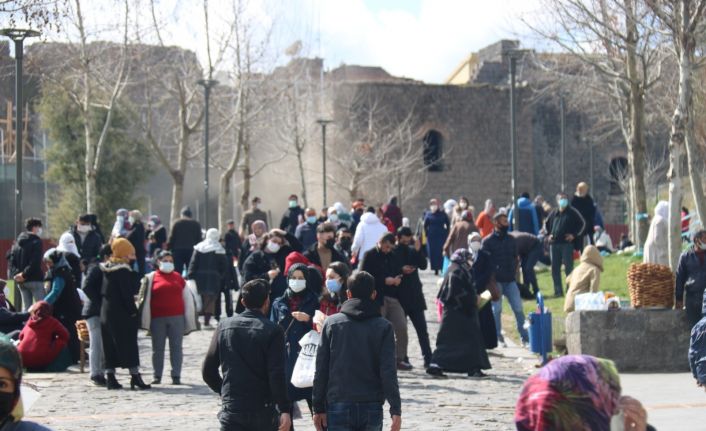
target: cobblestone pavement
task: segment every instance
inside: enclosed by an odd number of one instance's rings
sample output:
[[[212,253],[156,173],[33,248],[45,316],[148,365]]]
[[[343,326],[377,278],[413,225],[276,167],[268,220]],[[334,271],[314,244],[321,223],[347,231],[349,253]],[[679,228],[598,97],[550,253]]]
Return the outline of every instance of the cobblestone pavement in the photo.
[[[120,391],[110,391],[89,384],[88,373],[82,374],[72,368],[69,372],[56,374],[26,374],[25,382],[38,390],[41,396],[29,409],[26,417],[59,431],[80,430],[219,430],[216,414],[219,408],[219,398],[201,381],[200,366],[213,331],[199,331],[191,334],[184,339],[184,367],[181,387],[164,384],[155,386],[149,391],[129,391],[129,377],[126,372],[119,372],[118,379],[126,388]],[[410,372],[399,372],[403,414],[403,429],[420,431],[435,430],[504,430],[514,429],[512,421],[515,401],[523,382],[534,369],[536,362],[525,350],[509,347],[491,355],[491,378],[483,380],[470,379],[464,375],[452,375],[447,379],[432,379],[425,374],[415,331],[409,323],[409,354],[415,369]],[[429,271],[422,274],[429,308],[427,318],[433,347],[438,327],[436,312],[432,306],[436,291],[435,277]],[[142,371],[146,381],[151,378],[151,350],[149,338],[142,331],[139,336]],[[307,417],[295,421],[296,430],[314,430],[311,420]],[[165,375],[168,376],[168,359],[165,360]],[[307,411],[306,403],[300,402],[301,409]]]

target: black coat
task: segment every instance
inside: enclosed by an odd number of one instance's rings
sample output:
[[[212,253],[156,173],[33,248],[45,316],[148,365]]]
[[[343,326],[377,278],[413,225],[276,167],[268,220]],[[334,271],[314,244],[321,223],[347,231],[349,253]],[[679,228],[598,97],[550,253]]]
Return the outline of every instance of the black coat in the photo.
[[[226,277],[229,264],[225,253],[218,253],[214,251],[206,253],[201,253],[195,250],[192,256],[187,275],[187,279],[195,280],[199,294],[218,295],[221,290]]]
[[[406,265],[413,266],[417,268],[412,274],[403,275],[402,282],[399,288],[399,294],[398,298],[403,308],[407,314],[413,312],[427,309],[426,301],[423,292],[423,285],[419,277],[419,269],[424,270],[427,268],[427,259],[421,251],[416,251],[413,247],[398,244],[393,251],[393,253],[402,267]]]
[[[96,260],[99,252],[103,244],[100,236],[94,229],[86,233],[85,238],[82,239],[81,236],[76,229],[75,225],[71,227],[70,232],[74,238],[75,243],[82,259],[84,259],[90,262]]]
[[[582,197],[574,195],[571,201],[571,206],[578,211],[586,222],[584,230],[579,235],[584,235],[592,233],[595,223],[596,208],[593,199],[588,193],[586,196]]]
[[[297,227],[300,223],[300,216],[303,221],[304,215],[304,210],[299,206],[295,206],[297,207],[287,209],[283,215],[279,228],[287,232],[293,236]]]
[[[106,280],[102,288],[101,323],[105,368],[127,368],[139,366],[139,355],[137,338],[138,326],[138,312],[134,298],[139,289],[140,282],[139,275],[126,264],[107,263],[100,266]]]
[[[322,267],[321,260],[317,249],[318,245],[318,242],[310,246],[303,254],[309,261],[316,265],[320,267],[325,271],[328,269]],[[331,254],[331,263],[336,262],[340,262],[347,263],[344,256],[339,253],[335,248],[330,248]]]
[[[82,278],[82,273],[80,265],[80,258],[74,254],[69,252],[62,252],[64,257],[70,266],[72,276],[77,288],[81,286],[80,285]]]
[[[224,237],[225,247],[231,254],[233,256],[237,258],[241,255],[241,250],[243,246],[239,235],[234,229],[230,229],[225,233]]]
[[[284,274],[286,256],[293,250],[288,246],[284,246],[275,254],[267,253],[261,250],[256,251],[250,254],[243,266],[243,277],[245,282],[257,279],[262,279],[270,282],[271,285],[270,298],[272,302],[283,294],[287,288],[286,274]],[[272,269],[280,269],[279,275],[270,281],[267,272]]]
[[[102,300],[101,292],[103,287],[103,283],[104,279],[103,274],[98,263],[94,263],[89,266],[85,276],[82,288],[83,291],[89,299],[89,301],[83,305],[82,316],[85,318],[100,316]]]
[[[42,281],[44,277],[42,272],[41,265],[43,257],[42,242],[38,236],[28,232],[23,232],[18,235],[17,240],[7,254],[7,258],[9,262],[9,274],[11,278],[20,273],[22,273],[26,281]]]
[[[169,250],[187,249],[191,250],[198,243],[202,240],[201,226],[197,221],[190,218],[180,218],[173,224],[167,246]]]
[[[0,308],[0,333],[4,334],[8,334],[14,331],[23,329],[24,325],[29,319],[30,316],[29,313],[22,312],[18,312],[11,310],[7,308]]]
[[[377,246],[366,252],[360,265],[360,270],[368,272],[374,277],[377,294],[375,302],[381,307],[384,303],[384,297],[387,296],[397,298],[400,287],[385,285],[385,278],[390,277],[394,277],[402,274],[401,265],[393,253],[383,254]]]
[[[482,240],[482,250],[488,253],[492,264],[492,268],[496,276],[498,282],[506,283],[515,281],[518,262],[517,260],[518,256],[517,246],[515,238],[507,233],[500,233],[496,231]]]
[[[139,220],[133,224],[132,229],[128,232],[127,237],[135,249],[136,258],[139,274],[141,276],[145,274],[145,264],[146,252],[144,239],[145,237],[145,232],[144,225]]]

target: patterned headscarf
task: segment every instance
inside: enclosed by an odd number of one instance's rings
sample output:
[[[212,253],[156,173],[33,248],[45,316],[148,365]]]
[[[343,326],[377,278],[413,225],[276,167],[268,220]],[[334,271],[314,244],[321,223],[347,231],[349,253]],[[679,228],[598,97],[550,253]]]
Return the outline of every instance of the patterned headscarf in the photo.
[[[459,264],[468,264],[468,261],[472,258],[472,254],[469,250],[465,248],[461,248],[456,250],[452,255],[450,259],[452,263],[453,262]]]
[[[522,431],[559,430],[595,431],[609,431],[611,418],[617,412],[621,389],[618,372],[613,361],[585,355],[570,355],[552,361],[525,382],[516,406],[515,419],[517,430]]]

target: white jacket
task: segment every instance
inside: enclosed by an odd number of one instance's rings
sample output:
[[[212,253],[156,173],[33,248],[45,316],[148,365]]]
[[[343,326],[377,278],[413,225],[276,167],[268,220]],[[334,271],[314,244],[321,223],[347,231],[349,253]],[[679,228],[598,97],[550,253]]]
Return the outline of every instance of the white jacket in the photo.
[[[387,228],[378,218],[375,214],[367,212],[361,216],[361,221],[357,226],[353,241],[352,249],[352,253],[357,256],[360,262],[367,251],[375,247],[377,243],[384,234],[389,232]]]
[[[662,265],[669,266],[668,247],[669,236],[668,229],[669,205],[666,201],[660,201],[655,208],[655,214],[649,228],[644,248],[643,262]]]

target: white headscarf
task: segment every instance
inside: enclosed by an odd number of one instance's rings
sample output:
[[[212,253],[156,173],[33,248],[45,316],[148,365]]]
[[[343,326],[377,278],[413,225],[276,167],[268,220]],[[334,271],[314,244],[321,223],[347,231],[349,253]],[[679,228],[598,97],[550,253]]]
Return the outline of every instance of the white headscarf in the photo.
[[[220,237],[220,232],[215,228],[211,228],[206,232],[206,236],[204,240],[194,246],[194,249],[200,253],[205,253],[214,252],[217,254],[225,254],[225,250],[222,246],[219,241]]]
[[[454,208],[456,207],[457,203],[454,199],[448,199],[443,205],[445,211],[450,218],[451,216]]]
[[[60,237],[58,246],[56,248],[58,251],[71,253],[80,258],[80,255],[73,236],[70,232],[65,232]]]

